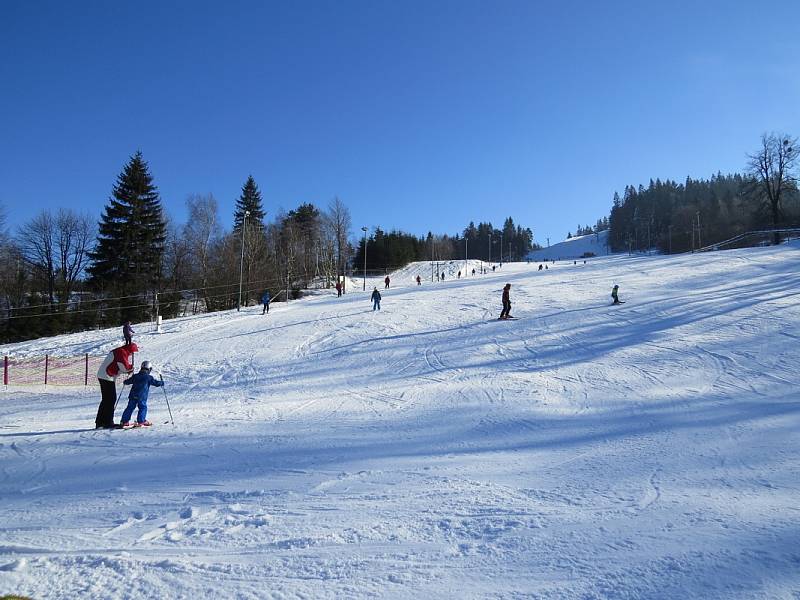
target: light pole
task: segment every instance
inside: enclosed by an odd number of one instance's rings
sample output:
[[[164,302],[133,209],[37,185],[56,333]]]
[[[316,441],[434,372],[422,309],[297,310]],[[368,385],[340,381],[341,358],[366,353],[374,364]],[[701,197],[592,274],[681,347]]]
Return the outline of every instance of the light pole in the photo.
[[[465,277],[467,276],[468,268],[468,238],[465,237]]]
[[[237,311],[240,311],[242,296],[243,263],[244,251],[245,238],[246,220],[250,213],[249,211],[245,211],[243,216],[242,227],[241,253],[240,258],[240,270],[239,293],[237,308]]]
[[[367,253],[367,235],[368,227],[363,227],[361,228],[364,233],[364,261],[363,284],[363,290],[366,291],[366,275]]]
[[[500,261],[500,265],[502,268],[503,258],[502,254],[503,246],[503,232],[501,229],[500,236]]]

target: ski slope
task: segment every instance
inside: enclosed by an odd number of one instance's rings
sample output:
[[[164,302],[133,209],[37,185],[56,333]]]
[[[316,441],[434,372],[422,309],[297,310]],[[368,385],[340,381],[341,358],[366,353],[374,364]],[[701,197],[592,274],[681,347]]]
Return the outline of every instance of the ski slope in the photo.
[[[150,430],[94,431],[97,388],[10,388],[0,393],[0,592],[47,598],[567,598],[796,599],[800,594],[800,374],[800,249],[797,245],[671,257],[605,257],[537,272],[535,264],[506,264],[496,273],[416,286],[410,271],[393,279],[392,290],[370,279],[367,292],[325,295],[273,307],[266,317],[260,307],[168,321],[160,335],[137,325],[138,361],[149,358],[163,374],[176,426],[170,426],[162,389],[150,390]],[[120,339],[116,328],[4,346],[1,352],[22,355],[107,351]],[[515,322],[498,322],[501,287],[510,281]],[[374,284],[383,292],[382,312],[373,313],[367,296]],[[615,282],[626,305],[608,306]]]
[[[609,255],[608,238],[609,231],[605,230],[595,234],[573,237],[548,247],[535,250],[529,253],[527,259],[531,261],[568,260],[582,259],[586,254],[599,257]]]

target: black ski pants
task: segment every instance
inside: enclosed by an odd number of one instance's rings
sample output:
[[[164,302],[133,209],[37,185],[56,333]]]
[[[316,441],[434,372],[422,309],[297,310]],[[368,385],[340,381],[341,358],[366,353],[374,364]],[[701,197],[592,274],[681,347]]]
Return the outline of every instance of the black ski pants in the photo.
[[[116,400],[116,391],[115,382],[102,379],[98,379],[101,390],[101,401],[98,409],[95,423],[97,428],[109,428],[114,426],[114,411]]]

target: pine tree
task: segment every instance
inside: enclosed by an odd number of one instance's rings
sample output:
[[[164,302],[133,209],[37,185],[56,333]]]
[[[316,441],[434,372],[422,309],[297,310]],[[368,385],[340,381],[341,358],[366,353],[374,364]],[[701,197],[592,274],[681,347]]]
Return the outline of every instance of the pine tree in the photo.
[[[156,285],[161,277],[162,259],[166,240],[165,226],[159,194],[140,151],[130,158],[119,176],[99,225],[97,245],[90,255],[91,264],[88,270],[93,284],[99,288],[110,289],[127,293],[144,291]]]
[[[254,179],[251,174],[243,186],[241,195],[236,202],[236,208],[234,214],[234,231],[240,232],[244,218],[245,212],[249,210],[248,222],[263,227],[263,220],[265,216],[262,203],[262,196]]]

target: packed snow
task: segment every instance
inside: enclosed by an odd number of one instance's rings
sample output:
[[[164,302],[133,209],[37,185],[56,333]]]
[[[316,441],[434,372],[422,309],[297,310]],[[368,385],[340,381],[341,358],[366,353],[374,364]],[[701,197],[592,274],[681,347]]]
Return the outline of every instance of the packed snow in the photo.
[[[799,245],[668,257],[611,257],[555,263],[539,272],[536,264],[511,263],[485,275],[417,284],[411,271],[430,272],[430,264],[411,266],[385,290],[380,277],[338,299],[335,292],[273,307],[265,317],[260,307],[166,321],[160,335],[146,324],[137,325],[138,360],[151,359],[168,385],[150,392],[150,429],[94,430],[99,388],[9,388],[0,393],[0,592],[44,598],[599,598],[800,598],[800,391],[800,249]],[[107,352],[122,340],[115,328],[0,347],[13,356]],[[501,287],[509,281],[515,321],[498,321]],[[383,292],[382,311],[373,313],[368,297],[373,285]],[[611,307],[609,293],[616,282],[623,305]]]
[[[533,261],[566,260],[582,259],[589,257],[609,255],[610,251],[608,244],[608,229],[595,234],[573,237],[548,247],[535,250],[529,253],[527,259]]]

